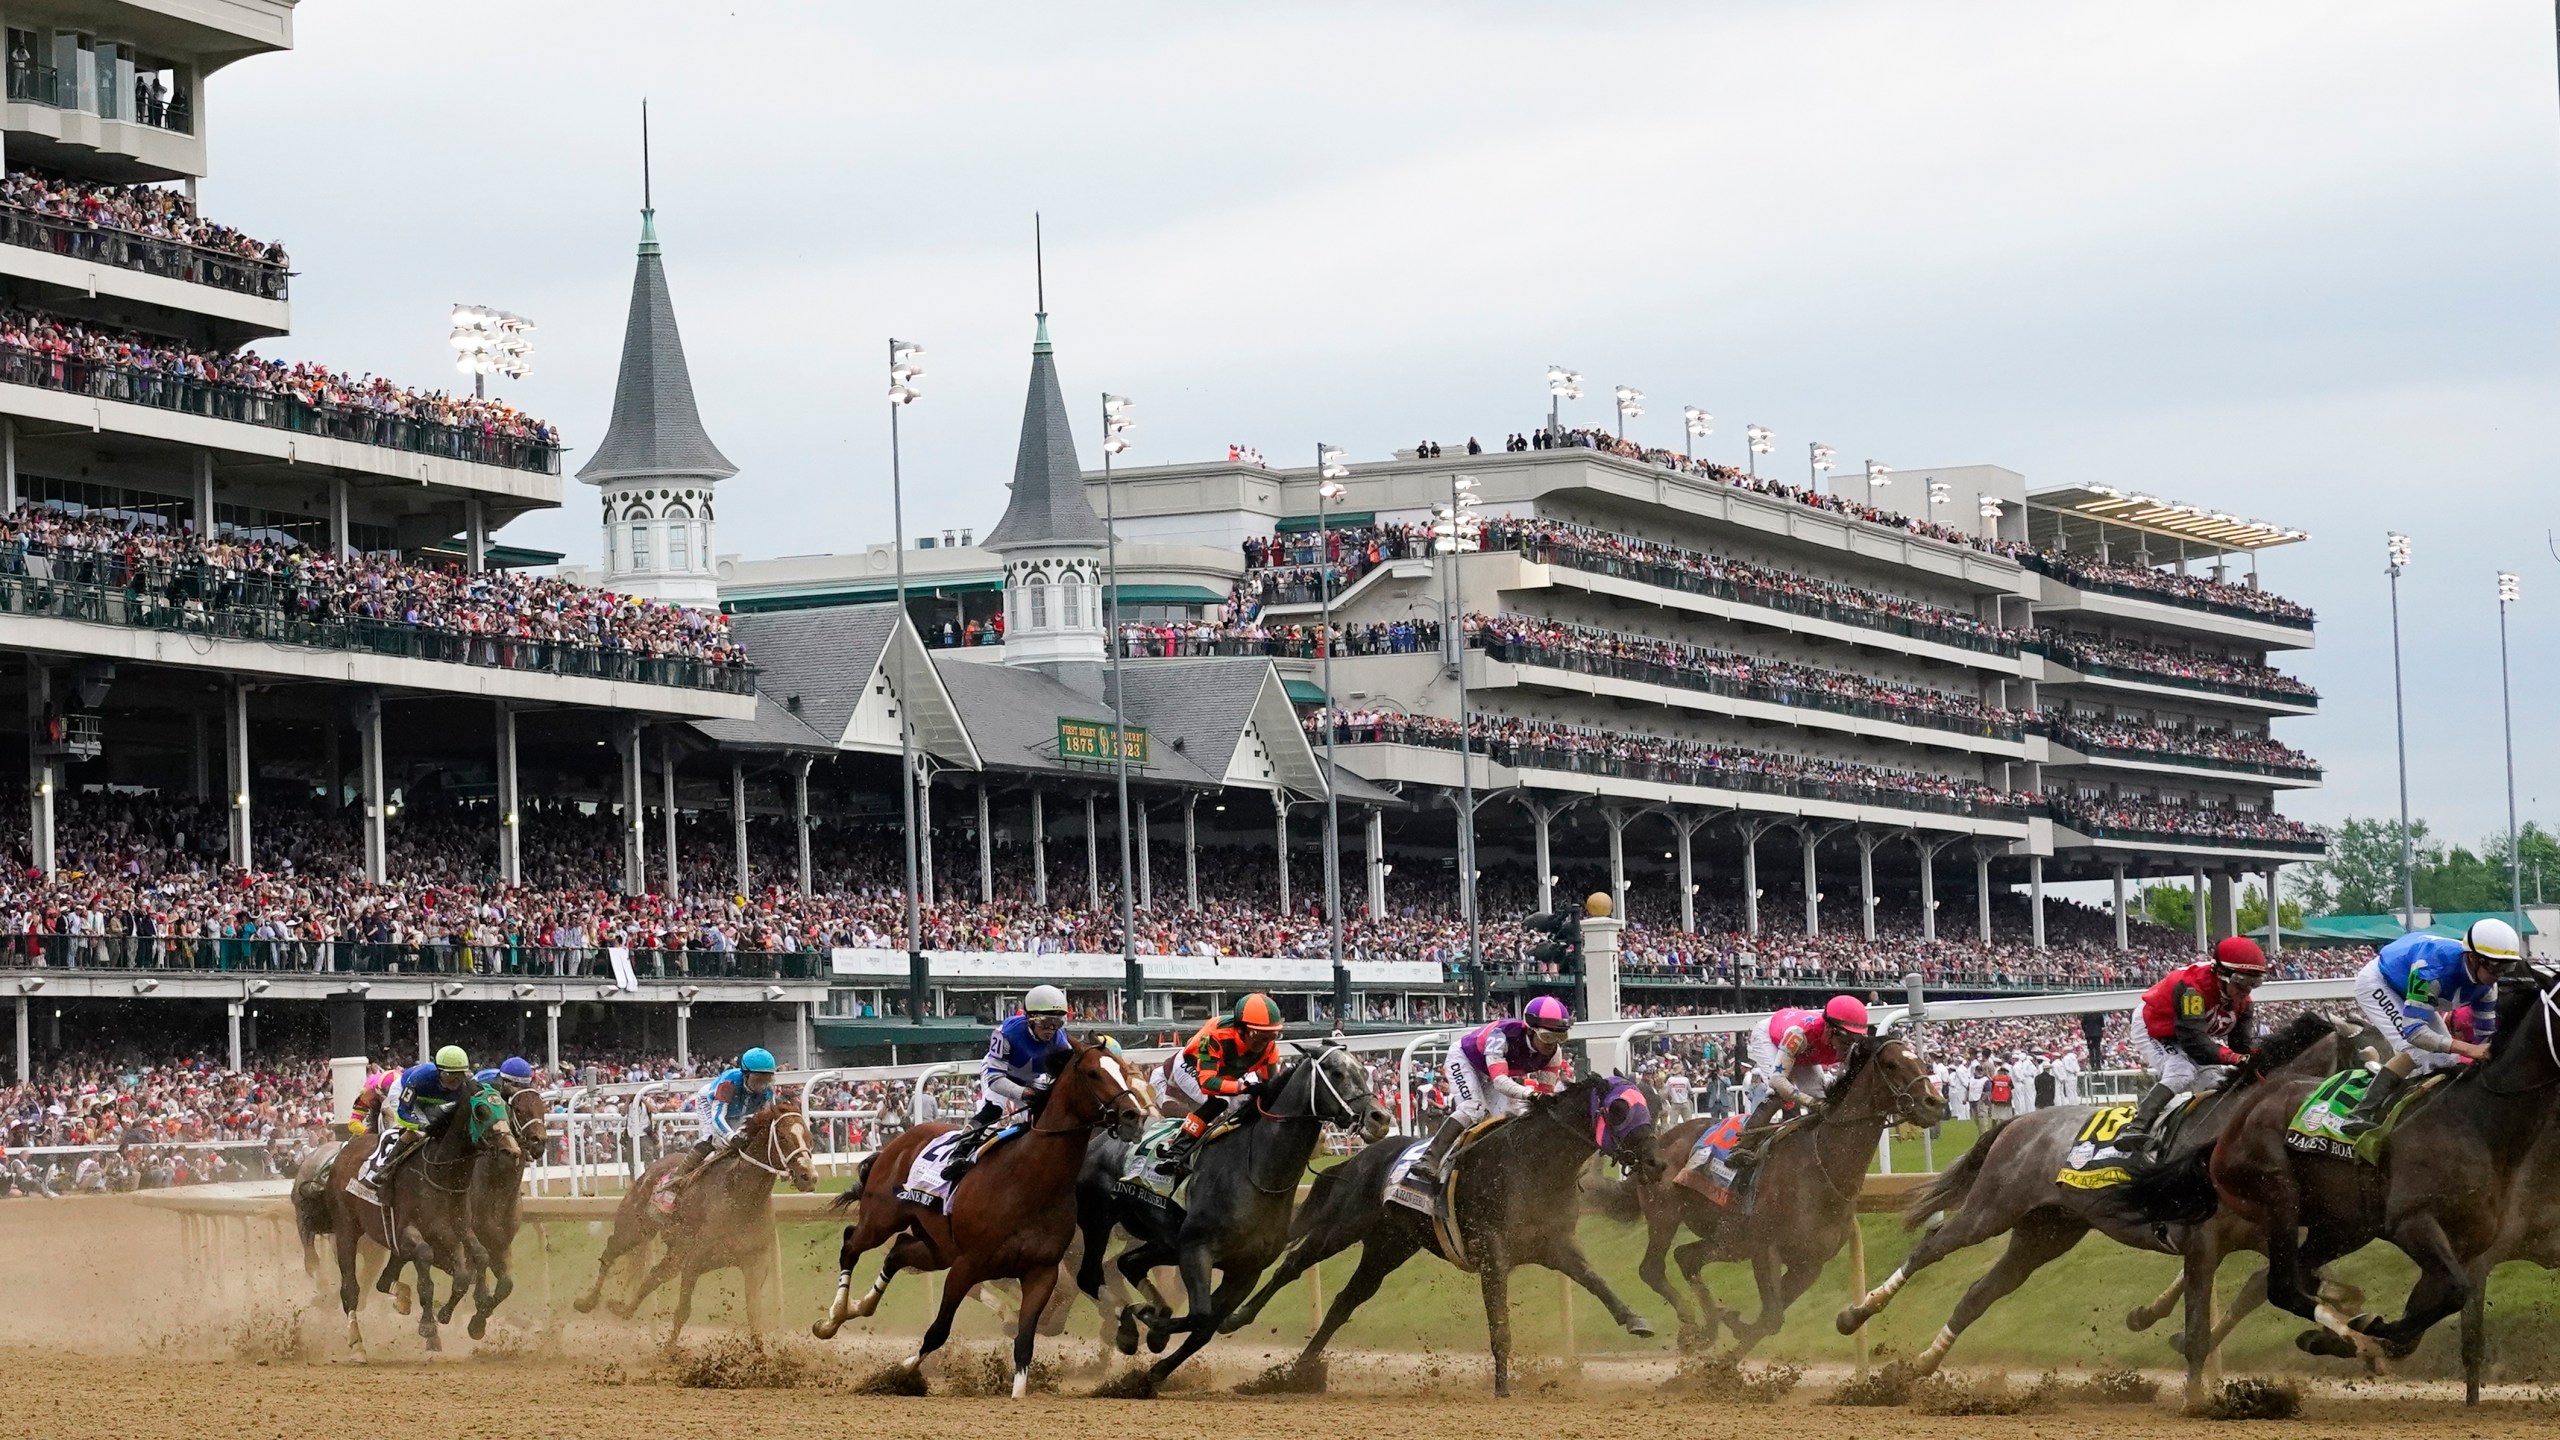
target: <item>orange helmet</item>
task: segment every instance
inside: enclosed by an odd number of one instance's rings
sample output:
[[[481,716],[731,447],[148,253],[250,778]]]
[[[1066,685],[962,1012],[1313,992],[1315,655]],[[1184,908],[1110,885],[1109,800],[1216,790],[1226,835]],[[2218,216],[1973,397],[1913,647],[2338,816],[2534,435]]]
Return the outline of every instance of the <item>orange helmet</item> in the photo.
[[[1235,1023],[1241,1028],[1252,1031],[1278,1032],[1283,1029],[1284,1023],[1277,1007],[1268,996],[1260,992],[1252,992],[1243,997],[1238,1003],[1233,1013]]]

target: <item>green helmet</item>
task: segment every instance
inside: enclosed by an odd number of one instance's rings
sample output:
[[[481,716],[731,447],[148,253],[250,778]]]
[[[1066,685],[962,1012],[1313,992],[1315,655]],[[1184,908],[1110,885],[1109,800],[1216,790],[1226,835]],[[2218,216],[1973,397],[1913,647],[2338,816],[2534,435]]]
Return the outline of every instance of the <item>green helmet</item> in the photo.
[[[468,1072],[471,1068],[469,1057],[463,1048],[455,1045],[446,1045],[435,1053],[434,1062],[440,1070]]]

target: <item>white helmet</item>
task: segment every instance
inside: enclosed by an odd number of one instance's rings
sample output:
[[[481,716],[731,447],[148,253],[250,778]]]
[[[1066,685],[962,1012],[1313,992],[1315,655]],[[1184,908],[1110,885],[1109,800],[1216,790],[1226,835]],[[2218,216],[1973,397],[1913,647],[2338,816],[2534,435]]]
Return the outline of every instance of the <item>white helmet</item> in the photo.
[[[1054,985],[1043,984],[1031,988],[1025,995],[1023,1005],[1024,1012],[1029,1015],[1053,1014],[1065,1015],[1069,1008],[1067,998],[1063,991]]]
[[[2521,959],[2521,942],[2515,927],[2506,920],[2494,917],[2484,917],[2473,922],[2466,931],[2464,942],[2467,950],[2487,963],[2494,969],[2502,969]]]

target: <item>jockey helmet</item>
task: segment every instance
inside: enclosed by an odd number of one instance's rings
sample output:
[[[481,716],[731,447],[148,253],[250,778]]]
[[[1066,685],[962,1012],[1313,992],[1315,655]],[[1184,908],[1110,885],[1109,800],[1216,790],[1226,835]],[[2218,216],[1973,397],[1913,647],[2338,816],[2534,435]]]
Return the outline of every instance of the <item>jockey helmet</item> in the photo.
[[[1069,1008],[1067,998],[1061,989],[1053,985],[1042,984],[1033,987],[1024,995],[1023,1010],[1026,1015],[1065,1015]]]
[[[1561,1000],[1551,996],[1538,996],[1529,1001],[1523,1012],[1523,1022],[1529,1029],[1562,1034],[1570,1030],[1574,1020],[1568,1008]]]
[[[2213,962],[2218,969],[2232,974],[2254,978],[2263,978],[2267,968],[2264,954],[2256,942],[2244,936],[2231,936],[2219,941],[2213,953]]]
[[[434,1058],[435,1065],[441,1071],[451,1073],[469,1073],[472,1067],[466,1051],[461,1046],[447,1045],[437,1051]]]
[[[2482,961],[2492,970],[2502,970],[2521,958],[2521,942],[2515,927],[2506,920],[2494,917],[2485,917],[2473,922],[2464,935],[2464,943],[2468,952]]]
[[[1827,1001],[1823,1011],[1826,1022],[1850,1034],[1865,1035],[1869,1030],[1869,1017],[1866,1005],[1853,995],[1838,995]]]
[[[748,1049],[741,1057],[739,1069],[748,1074],[771,1074],[779,1068],[771,1052],[761,1047]]]
[[[499,1066],[499,1073],[506,1078],[521,1081],[531,1081],[535,1071],[528,1061],[521,1057],[510,1057]]]
[[[1284,1024],[1277,1007],[1268,996],[1260,992],[1247,994],[1239,1003],[1235,1013],[1238,1024],[1244,1029],[1256,1031],[1279,1032]]]

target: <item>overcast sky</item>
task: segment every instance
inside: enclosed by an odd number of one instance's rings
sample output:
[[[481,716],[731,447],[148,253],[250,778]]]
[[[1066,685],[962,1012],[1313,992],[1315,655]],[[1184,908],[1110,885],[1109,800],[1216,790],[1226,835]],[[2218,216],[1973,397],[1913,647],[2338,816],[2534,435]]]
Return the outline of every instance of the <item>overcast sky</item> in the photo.
[[[1419,438],[1495,437],[1542,420],[1548,362],[1588,374],[1587,422],[1617,382],[1649,392],[1637,439],[1675,445],[1684,403],[1719,416],[1707,453],[1741,459],[1744,423],[1772,426],[1783,459],[1814,438],[1900,468],[1991,461],[2054,483],[2131,486],[2312,531],[2264,561],[2268,586],[2319,609],[2320,649],[2290,663],[2324,691],[2324,715],[2279,730],[2328,764],[2329,786],[2286,807],[2316,821],[2395,807],[2382,532],[2408,530],[2415,808],[2462,838],[2503,826],[2493,571],[2523,576],[2514,636],[2524,812],[2551,818],[2553,661],[2554,254],[2560,155],[2551,9],[2536,0],[2230,0],[1615,4],[1004,5],[305,2],[295,52],[239,64],[210,82],[208,215],[291,247],[297,332],[268,351],[435,385],[453,380],[443,334],[451,301],[508,307],[540,324],[536,374],[506,393],[564,427],[574,467],[602,436],[637,236],[639,99],[652,101],[659,229],[707,427],[742,472],[723,486],[719,549],[754,556],[848,550],[885,537],[884,337],[929,344],[927,395],[904,426],[912,524],[985,529],[1001,511],[1027,365],[1033,210],[1046,213],[1052,324],[1070,397],[1110,388],[1140,398],[1137,461],[1202,460],[1239,441],[1291,464],[1320,436],[1372,458]],[[517,522],[506,538],[596,558],[594,513],[573,482],[566,511]]]

